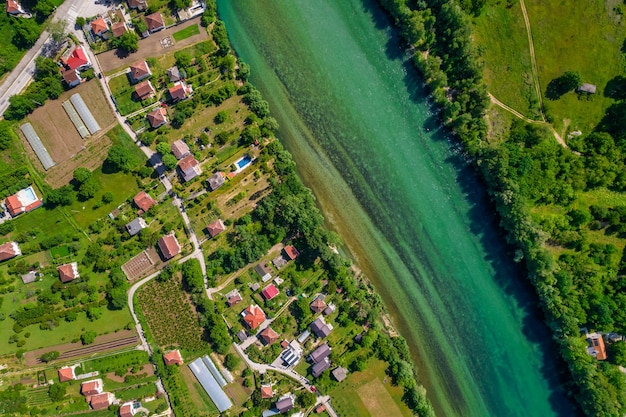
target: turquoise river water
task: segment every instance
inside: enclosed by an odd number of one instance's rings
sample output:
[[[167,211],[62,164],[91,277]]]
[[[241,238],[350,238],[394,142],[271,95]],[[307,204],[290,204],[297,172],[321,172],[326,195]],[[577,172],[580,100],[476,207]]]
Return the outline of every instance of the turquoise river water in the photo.
[[[463,162],[463,156],[436,124],[419,78],[406,59],[388,19],[373,0],[218,0],[218,9],[236,51],[252,67],[252,82],[262,91],[281,127],[279,137],[294,156],[304,182],[313,190],[330,226],[341,234],[352,257],[378,288],[402,334],[407,338],[423,382],[439,416],[457,417],[571,416],[577,414],[564,393],[559,377],[561,366],[537,307],[537,300],[503,240],[483,188]]]

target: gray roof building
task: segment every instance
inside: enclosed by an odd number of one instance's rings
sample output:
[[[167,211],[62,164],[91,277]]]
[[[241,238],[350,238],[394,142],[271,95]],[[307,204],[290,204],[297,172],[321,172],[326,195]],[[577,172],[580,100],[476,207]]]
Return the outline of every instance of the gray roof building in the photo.
[[[318,377],[325,371],[330,368],[330,362],[328,358],[324,358],[322,361],[317,363],[313,365],[312,370],[312,374],[314,377]]]
[[[280,399],[276,402],[276,408],[279,412],[280,413],[284,413],[290,410],[294,407],[294,400],[292,396],[288,396]]]
[[[177,66],[173,66],[167,70],[167,74],[170,81],[171,82],[173,82],[180,81],[182,77],[180,72]]]
[[[339,382],[343,381],[347,376],[347,369],[342,367],[338,367],[331,371],[332,376]]]
[[[248,337],[245,331],[245,330],[241,329],[236,335],[240,342],[244,342],[247,338]]]
[[[259,264],[254,267],[255,272],[260,276],[263,282],[265,282],[271,279],[271,270],[268,268],[263,264]]]
[[[322,361],[329,356],[331,352],[331,349],[326,342],[314,350],[309,356],[310,360],[314,363],[318,363]]]
[[[595,94],[597,90],[597,89],[596,85],[591,84],[587,83],[583,83],[578,89],[579,92],[584,92],[590,94]]]
[[[135,236],[136,235],[143,229],[147,227],[147,224],[143,218],[140,217],[136,218],[132,221],[125,225],[126,229],[131,236]]]
[[[37,272],[35,271],[31,271],[26,274],[20,276],[24,284],[31,283],[35,281],[37,277]]]
[[[232,402],[225,393],[218,382],[209,370],[202,358],[199,358],[189,364],[189,367],[220,412],[223,412],[227,410],[232,406]]]
[[[322,316],[319,317],[313,322],[310,327],[313,334],[320,338],[324,338],[327,337],[330,333],[332,329],[331,325],[326,324]]]
[[[223,185],[225,181],[224,176],[220,173],[222,172],[217,172],[212,175],[212,176],[208,178],[208,185],[211,191],[214,191],[219,188]]]

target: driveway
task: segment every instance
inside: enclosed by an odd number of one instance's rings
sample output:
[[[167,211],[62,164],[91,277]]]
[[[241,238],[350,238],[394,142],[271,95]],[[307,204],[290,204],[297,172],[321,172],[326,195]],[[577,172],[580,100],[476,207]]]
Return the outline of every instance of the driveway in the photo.
[[[161,44],[161,40],[187,27],[200,24],[200,17],[196,17],[176,26],[171,27],[155,33],[150,36],[139,41],[139,51],[125,56],[119,56],[117,50],[112,50],[99,54],[98,57],[102,71],[106,73],[122,67],[128,66],[137,61],[151,57],[158,56],[164,53],[178,50],[190,45],[209,39],[206,29],[200,26],[200,33],[185,39],[178,42],[174,41],[173,45],[167,48],[163,48]]]

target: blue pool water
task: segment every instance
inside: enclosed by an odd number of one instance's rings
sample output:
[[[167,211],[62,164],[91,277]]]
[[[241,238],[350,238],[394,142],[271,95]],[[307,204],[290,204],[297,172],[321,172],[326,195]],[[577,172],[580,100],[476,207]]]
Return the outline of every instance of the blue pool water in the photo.
[[[236,165],[239,171],[245,168],[252,160],[252,158],[248,155],[246,155],[244,156],[235,162]]]

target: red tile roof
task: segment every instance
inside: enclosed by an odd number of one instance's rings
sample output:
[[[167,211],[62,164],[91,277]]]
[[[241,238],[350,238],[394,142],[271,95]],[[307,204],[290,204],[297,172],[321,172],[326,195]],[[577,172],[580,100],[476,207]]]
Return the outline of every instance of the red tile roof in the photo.
[[[83,66],[89,65],[89,61],[85,51],[81,46],[77,46],[67,59],[65,63],[66,67],[71,70],[79,68]]]
[[[132,409],[133,411],[133,405],[132,403],[128,403],[121,406],[119,412],[119,416],[122,417],[131,417],[134,415]]]
[[[167,353],[163,355],[163,358],[166,365],[172,365],[176,364],[179,365],[183,365],[183,360],[179,350],[174,350],[172,351]]]
[[[7,0],[6,5],[6,9],[7,13],[14,14],[23,12],[18,2],[14,0]]]
[[[132,80],[136,81],[140,81],[141,79],[145,78],[151,74],[149,67],[146,61],[139,61],[134,63],[129,67]]]
[[[58,370],[58,373],[59,381],[62,382],[70,381],[75,379],[75,376],[73,368],[69,367],[63,367]]]
[[[226,230],[226,228],[222,220],[221,219],[217,219],[211,223],[207,226],[207,230],[210,236],[214,237],[222,232]]]
[[[149,31],[153,31],[158,30],[162,28],[164,28],[165,25],[162,17],[160,13],[157,12],[152,14],[145,17],[145,21]]]
[[[31,211],[43,205],[43,202],[36,196],[35,192],[30,186],[25,189],[21,190],[17,193],[9,197],[5,200],[5,204],[11,216],[14,217],[19,214]],[[30,191],[34,195],[35,199],[33,201]]]
[[[128,4],[130,8],[138,8],[145,9],[147,6],[147,1],[145,0],[128,0]]]
[[[151,207],[157,204],[153,198],[148,194],[145,191],[141,191],[135,196],[133,200],[135,204],[137,207],[145,212],[149,210]]]
[[[273,343],[278,340],[279,335],[270,327],[266,327],[259,335],[259,336],[266,345],[272,344]]]
[[[284,250],[285,254],[292,260],[296,259],[299,255],[300,254],[298,250],[292,245],[289,245],[284,248]]]
[[[92,381],[87,381],[82,383],[81,386],[81,394],[87,397],[88,396],[96,395],[102,392],[102,387],[101,380],[90,380]]]
[[[174,234],[165,235],[158,240],[158,245],[161,252],[166,260],[170,259],[175,256],[179,253],[181,249],[179,244]]]
[[[178,168],[181,172],[184,180],[188,181],[196,177],[202,173],[202,170],[198,162],[192,154],[189,154],[181,159],[178,163]]]
[[[2,261],[10,259],[21,254],[21,251],[17,242],[8,242],[0,245],[0,261]]]
[[[262,294],[266,300],[270,300],[277,296],[279,294],[279,290],[276,288],[274,284],[271,284],[267,286],[262,290]]]
[[[188,146],[185,141],[181,140],[177,140],[171,144],[171,150],[173,154],[177,159],[181,159],[185,155],[189,154],[190,150]]]
[[[323,311],[326,307],[327,306],[325,302],[319,297],[317,297],[310,305],[311,311],[312,309],[315,313],[319,313]]]
[[[98,35],[108,30],[108,26],[107,24],[102,17],[96,19],[91,21],[91,28],[94,34]]]
[[[247,325],[252,329],[257,328],[260,324],[264,322],[266,318],[266,316],[264,312],[259,306],[255,305],[251,305],[245,309],[243,313],[243,318]]]
[[[589,346],[594,350],[596,359],[601,360],[607,360],[607,355],[603,338],[601,334],[597,334],[597,333],[587,339]]]
[[[81,79],[80,75],[77,72],[77,70],[66,70],[68,71],[64,71],[62,75],[65,82],[69,85],[71,85],[77,81],[80,81]]]
[[[93,410],[98,410],[108,408],[112,403],[113,399],[113,395],[108,392],[103,392],[103,393],[92,396],[90,400],[90,404]]]
[[[270,398],[272,398],[274,394],[273,395],[273,390],[271,386],[272,385],[262,385],[261,388],[261,398],[265,399]]]
[[[165,109],[159,107],[147,115],[148,120],[152,128],[156,128],[167,122]]]
[[[146,81],[140,82],[141,83],[135,85],[135,93],[138,99],[143,100],[149,97],[155,93],[155,91],[150,81],[148,80],[144,80]]]
[[[119,23],[115,23],[111,26],[111,30],[112,32],[114,37],[119,37],[124,34],[127,30],[126,26],[124,22],[117,22]]]
[[[59,277],[62,282],[65,283],[69,282],[79,277],[79,274],[77,268],[77,262],[62,265],[56,268],[59,272]]]
[[[181,81],[177,81],[173,87],[169,88],[169,93],[172,99],[172,100],[176,101],[184,99],[187,97],[187,92],[186,85]]]

